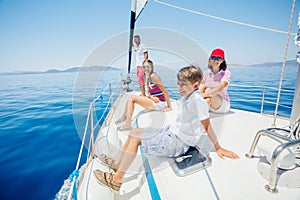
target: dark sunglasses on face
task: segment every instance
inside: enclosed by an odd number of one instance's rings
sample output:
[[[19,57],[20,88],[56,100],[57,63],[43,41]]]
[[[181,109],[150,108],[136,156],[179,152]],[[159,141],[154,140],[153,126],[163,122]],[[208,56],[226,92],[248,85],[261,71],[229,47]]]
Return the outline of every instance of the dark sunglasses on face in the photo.
[[[214,56],[209,59],[215,61],[215,60],[219,61],[219,62],[223,60],[223,58]]]
[[[149,65],[144,65],[143,67],[144,69],[149,68],[151,68],[151,66]]]

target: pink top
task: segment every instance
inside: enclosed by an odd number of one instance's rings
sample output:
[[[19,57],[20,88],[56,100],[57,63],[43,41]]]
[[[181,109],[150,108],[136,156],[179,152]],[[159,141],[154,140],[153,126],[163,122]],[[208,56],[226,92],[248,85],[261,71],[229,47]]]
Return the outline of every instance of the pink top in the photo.
[[[230,80],[231,76],[231,72],[228,70],[223,71],[223,70],[220,71],[216,74],[212,74],[214,73],[210,71],[212,70],[207,70],[203,72],[203,76],[204,76],[203,80],[205,85],[209,88],[213,88],[217,87],[220,83],[221,81],[225,81],[229,83],[228,84],[223,90],[218,93],[222,98],[229,102],[230,102],[230,99],[228,93],[228,87]]]

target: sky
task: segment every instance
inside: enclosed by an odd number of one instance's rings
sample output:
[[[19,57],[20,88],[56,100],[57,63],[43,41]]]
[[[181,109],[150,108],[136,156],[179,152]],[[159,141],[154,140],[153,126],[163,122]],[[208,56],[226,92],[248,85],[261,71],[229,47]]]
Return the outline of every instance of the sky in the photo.
[[[76,66],[81,66],[92,51],[98,46],[113,36],[128,31],[131,4],[131,0],[20,0],[0,0],[0,72],[23,71],[44,71],[50,69],[65,69]],[[283,34],[260,30],[213,19],[165,6],[153,1],[149,1],[136,23],[136,28],[156,27],[174,30],[183,34],[197,42],[208,52],[217,47],[222,47],[225,51],[227,62],[247,65],[258,63],[283,60],[287,35]],[[233,20],[280,30],[287,31],[291,12],[292,0],[256,0],[252,1],[222,0],[161,0],[161,1],[197,11]],[[294,36],[291,37],[287,59],[292,60],[300,49],[295,47],[293,40]],[[297,20],[300,9],[299,1],[295,8],[292,32],[297,33]]]

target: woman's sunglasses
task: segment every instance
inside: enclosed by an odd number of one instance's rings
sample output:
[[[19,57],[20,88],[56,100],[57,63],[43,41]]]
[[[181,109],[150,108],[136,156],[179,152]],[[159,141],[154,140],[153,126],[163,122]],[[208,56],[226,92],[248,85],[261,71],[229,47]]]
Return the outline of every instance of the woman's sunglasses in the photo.
[[[149,65],[144,65],[143,67],[144,69],[149,68],[151,68],[151,66]]]
[[[219,62],[223,60],[223,58],[214,56],[209,59],[215,61],[215,60],[219,61]]]

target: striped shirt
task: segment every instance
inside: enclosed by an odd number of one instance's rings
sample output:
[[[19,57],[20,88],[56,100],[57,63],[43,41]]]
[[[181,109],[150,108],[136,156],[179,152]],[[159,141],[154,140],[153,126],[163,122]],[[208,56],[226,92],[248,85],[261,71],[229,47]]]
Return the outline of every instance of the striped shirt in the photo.
[[[150,77],[149,79],[149,91],[151,95],[152,96],[156,97],[161,101],[166,101],[165,97],[163,93],[159,87],[155,84],[153,82]],[[153,73],[155,73],[154,71]]]

